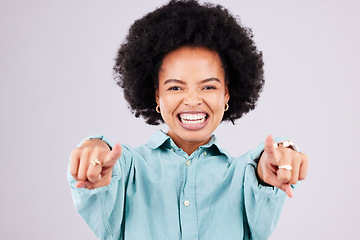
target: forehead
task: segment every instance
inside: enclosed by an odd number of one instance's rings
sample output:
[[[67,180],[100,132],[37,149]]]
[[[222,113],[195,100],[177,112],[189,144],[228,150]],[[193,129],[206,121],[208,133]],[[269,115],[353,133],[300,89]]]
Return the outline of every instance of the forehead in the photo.
[[[221,60],[217,52],[212,50],[205,47],[198,47],[184,46],[170,52],[164,57],[159,73],[159,78],[165,77],[180,77],[183,75],[187,77],[190,75],[196,78],[196,76],[209,78],[210,77],[223,77],[224,72]],[[177,75],[175,76],[167,76],[169,75]]]

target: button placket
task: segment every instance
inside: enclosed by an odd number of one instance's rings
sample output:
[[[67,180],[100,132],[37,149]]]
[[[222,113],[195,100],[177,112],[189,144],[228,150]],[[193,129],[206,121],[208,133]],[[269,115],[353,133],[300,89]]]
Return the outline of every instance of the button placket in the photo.
[[[198,232],[197,217],[197,212],[195,200],[196,199],[195,194],[196,194],[195,190],[196,178],[195,180],[196,172],[195,174],[196,168],[196,161],[199,156],[198,152],[192,156],[184,155],[185,161],[183,162],[184,172],[185,173],[184,180],[185,182],[180,199],[181,202],[180,213],[181,224],[183,239],[194,239],[194,236],[197,236]]]

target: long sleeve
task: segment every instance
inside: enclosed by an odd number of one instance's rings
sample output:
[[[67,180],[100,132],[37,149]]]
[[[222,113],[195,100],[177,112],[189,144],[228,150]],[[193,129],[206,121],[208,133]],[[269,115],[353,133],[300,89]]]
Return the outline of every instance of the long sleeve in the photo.
[[[115,165],[113,169],[111,183],[107,186],[90,190],[82,188],[78,188],[75,186],[76,180],[71,175],[69,169],[67,175],[68,181],[71,187],[71,191],[75,207],[77,211],[82,217],[88,226],[91,228],[95,235],[101,239],[118,239],[121,234],[121,224],[123,219],[124,213],[125,192],[126,186],[125,182],[127,169],[128,169],[131,162],[131,156],[126,147],[123,147],[122,155]],[[95,137],[106,141],[109,146],[112,145],[100,136],[101,137]]]
[[[281,212],[287,195],[281,190],[275,187],[269,186],[264,186],[259,183],[256,174],[257,163],[253,160],[259,157],[264,148],[263,144],[250,152],[250,159],[245,167],[244,182],[244,201],[246,213],[246,216],[250,231],[251,239],[268,239],[278,223]]]

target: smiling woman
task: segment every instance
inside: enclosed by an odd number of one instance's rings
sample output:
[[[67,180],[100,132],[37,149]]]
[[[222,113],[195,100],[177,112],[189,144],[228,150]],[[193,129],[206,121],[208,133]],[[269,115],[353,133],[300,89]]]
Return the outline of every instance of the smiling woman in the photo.
[[[77,210],[97,236],[102,239],[228,239],[268,239],[278,221],[286,195],[293,197],[292,185],[305,178],[307,170],[307,155],[297,152],[292,142],[275,143],[271,135],[266,138],[265,142],[241,157],[231,157],[217,142],[216,137],[212,134],[222,121],[234,121],[254,108],[263,84],[262,56],[252,41],[251,31],[241,26],[227,10],[220,6],[202,5],[193,0],[173,1],[136,21],[130,29],[128,37],[119,49],[114,69],[117,82],[124,90],[124,95],[136,117],[143,116],[148,124],[158,124],[164,122],[168,127],[168,133],[161,131],[154,134],[147,144],[134,148],[118,144],[113,145],[100,136],[89,137],[73,150],[68,177]]]
[[[220,57],[215,51],[202,47],[195,47],[183,46],[169,53],[164,59],[159,72],[159,81],[158,90],[156,90],[156,99],[161,111],[162,118],[169,128],[168,134],[178,147],[182,148],[189,155],[202,145],[206,144],[209,140],[211,134],[217,127],[223,119],[224,111],[226,105],[229,100],[229,95],[227,86],[225,82],[225,74]]]

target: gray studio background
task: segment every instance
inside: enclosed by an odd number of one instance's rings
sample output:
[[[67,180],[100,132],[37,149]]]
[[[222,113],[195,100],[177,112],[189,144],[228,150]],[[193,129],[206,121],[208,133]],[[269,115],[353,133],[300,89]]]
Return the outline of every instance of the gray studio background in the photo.
[[[142,1],[44,0],[0,0],[0,7],[0,170],[0,239],[97,239],[74,210],[66,175],[67,163],[70,152],[83,138],[93,134],[103,134],[113,142],[126,143],[135,146],[145,143],[156,130],[165,126],[155,127],[147,126],[142,119],[135,119],[127,108],[120,89],[115,84],[112,78],[113,57],[133,21],[168,1],[165,0]],[[293,199],[288,199],[278,225],[271,239],[360,239],[358,217],[360,213],[358,184],[360,166],[358,150],[360,130],[359,91],[360,18],[358,12],[360,5],[356,0],[330,1],[307,0],[303,1],[290,0],[258,1],[223,0],[218,2],[240,17],[243,24],[252,28],[258,46],[264,53],[266,84],[257,108],[235,124],[222,124],[216,132],[223,146],[234,155],[240,155],[257,146],[268,135],[291,137],[310,158],[308,177],[298,188]]]

